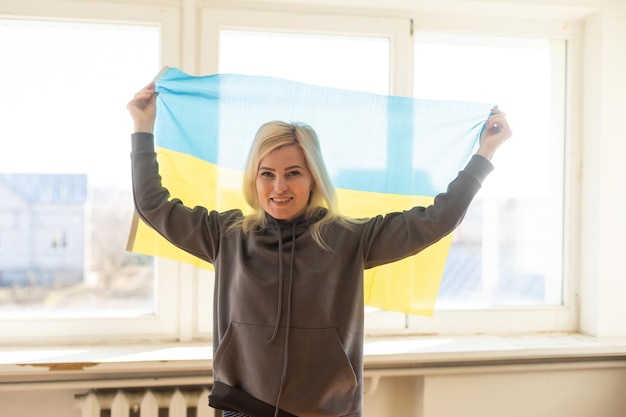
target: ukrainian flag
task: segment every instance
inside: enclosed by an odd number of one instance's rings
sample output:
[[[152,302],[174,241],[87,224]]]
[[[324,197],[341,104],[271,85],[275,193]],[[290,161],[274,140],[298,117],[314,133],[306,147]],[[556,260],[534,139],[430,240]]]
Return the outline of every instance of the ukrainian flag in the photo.
[[[492,105],[476,103],[422,100],[404,97],[388,96],[316,86],[270,77],[224,74],[196,77],[170,67],[157,80],[157,117],[155,127],[155,138],[163,185],[188,206],[200,205],[221,210],[247,207],[242,195],[242,173],[250,146],[257,129],[269,120],[303,121],[317,130],[328,171],[337,190],[339,206],[342,213],[354,217],[366,217],[431,204],[435,195],[443,191],[473,154],[482,128]],[[368,306],[411,314],[432,316],[452,237],[451,235],[416,256],[391,264],[365,271],[365,301]],[[139,220],[132,227],[128,249],[140,253],[174,259],[205,268],[213,266],[176,248]]]

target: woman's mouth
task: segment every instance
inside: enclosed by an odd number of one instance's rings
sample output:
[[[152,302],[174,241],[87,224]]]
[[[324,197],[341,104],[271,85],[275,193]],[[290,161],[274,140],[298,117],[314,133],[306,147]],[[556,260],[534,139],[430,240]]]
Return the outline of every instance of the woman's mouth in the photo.
[[[270,199],[275,203],[279,204],[283,204],[288,202],[292,200],[292,198],[290,197],[274,197]]]

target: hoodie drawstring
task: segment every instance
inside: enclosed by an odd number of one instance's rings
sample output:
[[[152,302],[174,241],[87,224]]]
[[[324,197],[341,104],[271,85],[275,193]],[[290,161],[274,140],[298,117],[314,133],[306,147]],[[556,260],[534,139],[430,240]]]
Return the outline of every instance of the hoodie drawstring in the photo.
[[[277,313],[275,321],[274,329],[271,338],[266,342],[269,344],[273,343],[277,336],[282,316],[283,283],[284,280],[283,275],[283,248],[282,235],[281,231],[280,226],[276,220],[274,220],[279,233],[278,246],[278,260],[279,258],[278,267],[278,297]]]
[[[295,222],[292,226],[291,244],[292,242],[290,261],[289,276],[287,292],[287,304],[285,332],[285,339],[283,351],[283,361],[281,379],[277,395],[274,417],[278,416],[280,408],[279,406],[282,393],[286,380],[288,365],[291,312],[294,262],[296,239],[296,225]],[[282,297],[284,283],[283,274],[283,256],[282,233],[279,239],[279,283],[278,308],[276,320],[273,333],[267,343],[270,344],[274,342],[277,336],[279,330],[282,313]],[[279,231],[280,233],[280,228],[278,222],[276,222]]]

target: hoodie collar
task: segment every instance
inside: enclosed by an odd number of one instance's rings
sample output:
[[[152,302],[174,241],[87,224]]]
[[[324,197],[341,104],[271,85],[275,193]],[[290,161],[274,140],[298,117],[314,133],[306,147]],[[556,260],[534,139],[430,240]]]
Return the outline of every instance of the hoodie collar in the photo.
[[[287,221],[274,218],[266,212],[265,214],[266,224],[266,228],[271,229],[275,227],[280,230],[283,230],[295,228],[297,236],[308,230],[310,226],[322,218],[326,213],[328,209],[320,207],[315,210],[312,216],[308,217],[305,214],[292,221]]]

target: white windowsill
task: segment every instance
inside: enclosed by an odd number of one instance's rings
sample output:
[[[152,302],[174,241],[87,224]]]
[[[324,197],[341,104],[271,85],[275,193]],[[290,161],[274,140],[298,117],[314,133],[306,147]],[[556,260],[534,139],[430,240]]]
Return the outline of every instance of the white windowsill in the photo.
[[[3,348],[0,352],[0,391],[12,391],[28,389],[68,389],[111,388],[125,386],[203,385],[211,383],[212,348],[209,344],[180,344],[74,346],[54,347]],[[425,375],[434,373],[471,372],[478,368],[501,369],[565,366],[589,367],[626,366],[626,338],[612,339],[599,339],[578,334],[548,334],[517,336],[471,336],[455,337],[431,336],[376,338],[365,342],[365,376],[398,375]]]

